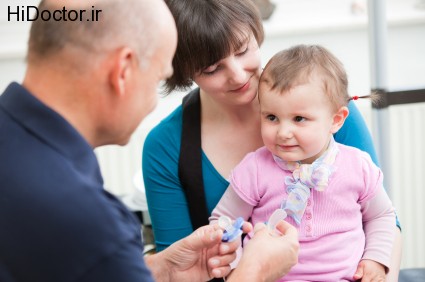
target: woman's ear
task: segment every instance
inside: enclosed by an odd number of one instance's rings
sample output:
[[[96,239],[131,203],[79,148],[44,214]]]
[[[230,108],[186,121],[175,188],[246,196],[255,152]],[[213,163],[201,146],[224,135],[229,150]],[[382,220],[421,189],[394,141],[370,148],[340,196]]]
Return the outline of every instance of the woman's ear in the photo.
[[[331,133],[336,133],[343,125],[349,113],[349,111],[347,107],[345,106],[343,106],[334,114],[333,119],[331,130]]]
[[[134,52],[129,48],[126,47],[118,49],[113,55],[112,62],[112,66],[109,77],[110,83],[114,91],[118,96],[122,96],[126,94],[128,84],[131,80],[133,75],[133,69],[136,64],[136,56]]]

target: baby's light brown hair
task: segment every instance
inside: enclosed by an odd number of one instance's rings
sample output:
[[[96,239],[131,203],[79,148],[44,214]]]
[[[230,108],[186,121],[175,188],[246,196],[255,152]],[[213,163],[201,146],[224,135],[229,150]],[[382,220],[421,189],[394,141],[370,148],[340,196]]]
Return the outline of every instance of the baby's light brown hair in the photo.
[[[324,91],[328,96],[332,105],[335,110],[347,105],[349,101],[353,99],[348,93],[348,82],[347,75],[342,63],[330,52],[325,48],[319,45],[296,45],[296,46],[280,51],[271,58],[265,67],[260,78],[260,84],[265,83],[269,86],[271,90],[276,90],[281,93],[288,91],[293,87],[302,84],[307,83],[313,74],[317,75],[322,79]],[[379,98],[376,93],[363,96],[354,96],[357,98],[371,98],[373,101]]]

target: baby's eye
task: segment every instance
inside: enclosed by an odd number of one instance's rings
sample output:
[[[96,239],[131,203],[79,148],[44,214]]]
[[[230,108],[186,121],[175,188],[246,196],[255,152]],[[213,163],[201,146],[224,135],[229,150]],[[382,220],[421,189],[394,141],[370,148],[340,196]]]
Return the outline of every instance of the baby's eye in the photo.
[[[294,121],[298,122],[302,122],[306,120],[304,117],[300,116],[296,116],[294,119]]]
[[[274,115],[270,115],[272,114],[268,115],[267,114],[266,119],[272,121],[276,121],[277,119],[278,118]]]

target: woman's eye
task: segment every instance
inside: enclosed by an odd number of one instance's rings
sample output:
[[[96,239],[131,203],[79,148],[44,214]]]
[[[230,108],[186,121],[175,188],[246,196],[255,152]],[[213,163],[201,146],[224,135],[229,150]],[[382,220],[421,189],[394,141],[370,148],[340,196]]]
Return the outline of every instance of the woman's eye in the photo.
[[[217,72],[220,68],[220,66],[218,65],[213,65],[208,67],[202,71],[202,74],[207,75],[212,75]]]
[[[301,116],[297,116],[293,119],[297,122],[300,122],[305,121],[305,118]]]
[[[246,48],[242,51],[238,53],[237,52],[237,56],[241,56],[247,53],[248,51],[248,46],[246,46]]]
[[[212,71],[204,71],[201,73],[208,76],[209,75],[214,75],[212,74],[216,73],[217,69],[216,69]]]

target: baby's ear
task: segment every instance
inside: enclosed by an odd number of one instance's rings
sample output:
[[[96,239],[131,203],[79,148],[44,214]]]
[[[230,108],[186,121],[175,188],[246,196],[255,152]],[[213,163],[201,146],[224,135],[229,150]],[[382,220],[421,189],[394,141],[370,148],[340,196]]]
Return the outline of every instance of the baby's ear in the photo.
[[[349,111],[347,107],[345,106],[343,106],[335,113],[333,117],[333,121],[331,129],[331,133],[336,133],[343,125],[349,113]]]

